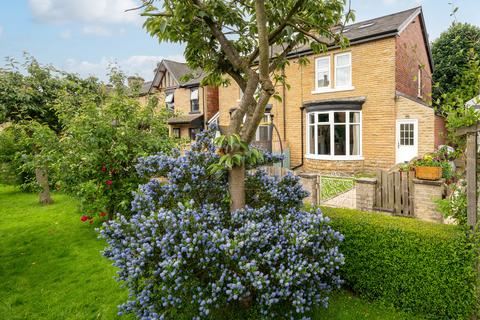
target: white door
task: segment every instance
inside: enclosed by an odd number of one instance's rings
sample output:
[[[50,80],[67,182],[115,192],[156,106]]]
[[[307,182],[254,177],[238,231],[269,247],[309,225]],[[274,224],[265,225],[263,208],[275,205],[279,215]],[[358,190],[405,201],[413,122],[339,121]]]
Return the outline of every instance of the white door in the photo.
[[[407,162],[418,155],[418,119],[402,119],[397,121],[396,128],[396,163],[402,163]]]

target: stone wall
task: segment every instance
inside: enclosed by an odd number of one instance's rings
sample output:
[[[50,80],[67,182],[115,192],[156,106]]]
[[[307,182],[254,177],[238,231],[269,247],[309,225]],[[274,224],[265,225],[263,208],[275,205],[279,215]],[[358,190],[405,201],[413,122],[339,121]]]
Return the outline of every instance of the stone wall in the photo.
[[[413,184],[414,217],[422,220],[438,222],[443,222],[443,218],[437,209],[437,200],[442,199],[445,191],[444,180],[433,181],[414,179]],[[377,182],[375,178],[362,178],[356,180],[356,208],[365,211],[374,211],[376,195],[375,190]]]
[[[441,214],[436,210],[437,206],[436,201],[443,198],[444,190],[444,180],[433,181],[414,179],[414,213],[417,218],[424,220],[432,221],[443,222],[443,218]]]

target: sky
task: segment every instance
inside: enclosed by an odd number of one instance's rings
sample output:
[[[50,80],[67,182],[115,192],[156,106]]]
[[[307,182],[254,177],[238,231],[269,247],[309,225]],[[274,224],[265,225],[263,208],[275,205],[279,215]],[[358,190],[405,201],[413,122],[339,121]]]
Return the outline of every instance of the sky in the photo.
[[[183,61],[183,46],[179,44],[159,43],[157,39],[153,38],[142,28],[143,18],[139,16],[138,11],[124,11],[138,6],[139,0],[0,0],[0,66],[4,64],[3,57],[11,57],[21,60],[23,53],[27,52],[44,64],[51,64],[63,70],[80,74],[82,76],[94,75],[103,80],[107,79],[107,69],[110,63],[117,63],[127,75],[139,75],[148,80],[152,79],[155,65],[164,58]],[[351,0],[351,4],[356,13],[356,22],[388,14],[422,5],[430,40],[437,38],[453,21],[451,0]],[[480,26],[480,0],[453,0],[455,6],[459,7],[456,17],[457,22],[467,22]]]

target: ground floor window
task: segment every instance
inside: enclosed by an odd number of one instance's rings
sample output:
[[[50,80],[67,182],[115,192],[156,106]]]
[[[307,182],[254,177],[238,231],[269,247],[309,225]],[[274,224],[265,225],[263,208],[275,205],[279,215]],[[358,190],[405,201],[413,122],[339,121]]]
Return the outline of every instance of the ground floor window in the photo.
[[[191,140],[195,140],[196,139],[196,135],[200,132],[200,128],[189,128],[189,136]]]
[[[173,128],[172,130],[172,134],[174,138],[180,138],[181,134],[180,132],[180,128]]]
[[[361,127],[361,111],[341,110],[343,111],[325,111],[311,112],[307,113],[307,156],[320,159],[357,159],[361,157],[362,153],[361,147],[362,145],[361,140],[362,136]]]
[[[256,134],[255,140],[258,141],[269,141],[272,139],[271,134],[271,125],[272,127],[271,114],[269,113],[265,113],[264,116],[257,129]]]

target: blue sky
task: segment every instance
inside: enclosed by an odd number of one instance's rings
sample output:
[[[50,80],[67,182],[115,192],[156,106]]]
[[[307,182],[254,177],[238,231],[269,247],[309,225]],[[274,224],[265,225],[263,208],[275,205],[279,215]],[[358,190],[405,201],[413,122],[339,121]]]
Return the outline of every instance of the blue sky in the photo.
[[[1,4],[0,17],[0,57],[9,57],[20,58],[25,50],[36,57],[40,62],[52,64],[67,71],[79,73],[84,76],[92,74],[104,79],[108,64],[115,61],[127,74],[139,74],[148,80],[152,78],[155,64],[163,58],[182,60],[183,46],[167,43],[160,43],[148,35],[142,27],[142,18],[135,12],[124,13],[124,10],[138,5],[138,0],[23,0],[9,1],[3,0]],[[451,9],[450,0],[352,0],[352,8],[356,11],[357,21],[363,20],[422,5],[424,12],[430,39],[434,39],[449,26],[453,19],[450,15]],[[476,0],[454,0],[455,5],[459,7],[457,14],[457,21],[480,25],[480,2]]]

